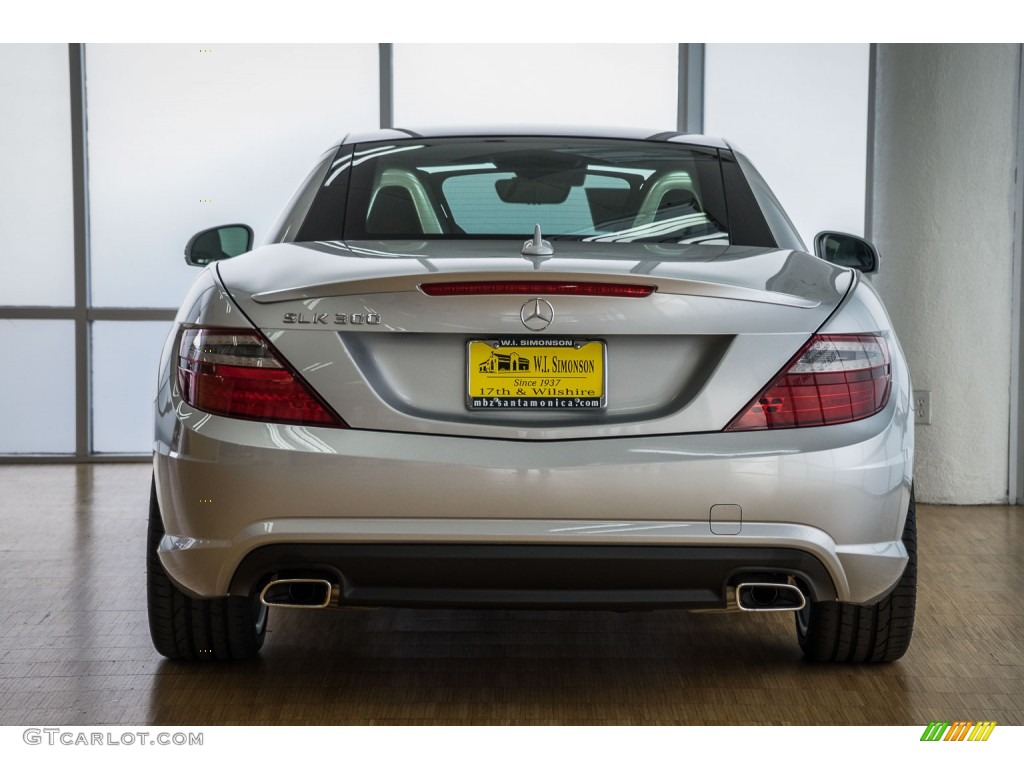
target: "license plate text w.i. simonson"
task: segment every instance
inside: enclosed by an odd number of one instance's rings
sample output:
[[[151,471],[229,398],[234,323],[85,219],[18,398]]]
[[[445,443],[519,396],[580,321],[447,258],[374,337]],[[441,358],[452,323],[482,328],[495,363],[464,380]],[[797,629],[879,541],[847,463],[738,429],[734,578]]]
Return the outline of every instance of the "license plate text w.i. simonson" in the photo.
[[[472,340],[468,342],[467,367],[467,404],[470,409],[600,409],[606,406],[606,346],[603,340],[579,340],[560,338],[511,338],[490,340]]]

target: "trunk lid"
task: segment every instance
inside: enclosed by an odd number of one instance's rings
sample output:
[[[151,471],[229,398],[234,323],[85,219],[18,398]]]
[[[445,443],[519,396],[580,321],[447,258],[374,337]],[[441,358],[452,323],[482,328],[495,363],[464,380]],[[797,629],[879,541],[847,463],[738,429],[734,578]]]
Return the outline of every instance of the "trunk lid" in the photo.
[[[728,246],[556,242],[554,257],[521,257],[519,241],[340,242],[272,245],[218,265],[218,273],[239,307],[352,428],[519,439],[552,439],[720,431],[832,314],[851,286],[854,274],[801,252]],[[646,298],[547,294],[532,284],[513,293],[428,296],[422,288],[441,283],[478,283],[482,281],[648,286],[654,291]],[[509,392],[489,399],[515,402],[488,407],[469,389],[495,383]],[[602,379],[599,407],[586,396],[596,377]],[[526,324],[540,307],[542,331],[534,331]],[[529,402],[515,396],[522,389]]]

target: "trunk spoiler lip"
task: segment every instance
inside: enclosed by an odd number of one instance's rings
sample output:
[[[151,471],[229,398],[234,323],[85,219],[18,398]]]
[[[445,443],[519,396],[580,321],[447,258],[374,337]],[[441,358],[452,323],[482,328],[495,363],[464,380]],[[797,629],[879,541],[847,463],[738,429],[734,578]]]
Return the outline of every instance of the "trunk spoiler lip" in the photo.
[[[271,304],[346,296],[407,292],[422,293],[421,287],[430,283],[516,281],[522,281],[525,275],[515,272],[447,272],[426,276],[421,273],[349,280],[334,281],[252,294],[251,299],[258,304]],[[821,306],[822,300],[770,290],[696,279],[614,273],[544,272],[544,281],[561,282],[611,283],[649,286],[654,284],[657,294],[719,298],[786,306],[803,309],[813,309]],[[834,287],[839,301],[847,293],[852,279],[852,271],[837,279]],[[462,297],[438,297],[437,300],[458,300]]]

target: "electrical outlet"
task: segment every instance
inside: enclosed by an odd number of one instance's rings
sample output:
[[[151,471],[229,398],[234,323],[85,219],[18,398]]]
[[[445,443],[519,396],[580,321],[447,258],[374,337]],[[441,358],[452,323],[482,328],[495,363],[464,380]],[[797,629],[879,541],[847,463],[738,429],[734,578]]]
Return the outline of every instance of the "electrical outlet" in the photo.
[[[931,419],[930,390],[915,390],[913,393],[914,400],[915,424],[930,424]]]

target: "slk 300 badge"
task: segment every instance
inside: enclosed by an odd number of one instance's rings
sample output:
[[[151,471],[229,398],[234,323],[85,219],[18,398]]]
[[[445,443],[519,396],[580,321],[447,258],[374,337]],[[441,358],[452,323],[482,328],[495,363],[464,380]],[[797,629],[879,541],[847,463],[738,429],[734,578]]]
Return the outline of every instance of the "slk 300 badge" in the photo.
[[[371,312],[365,313],[290,313],[284,313],[283,320],[284,324],[320,325],[379,325],[383,322],[380,314]]]

